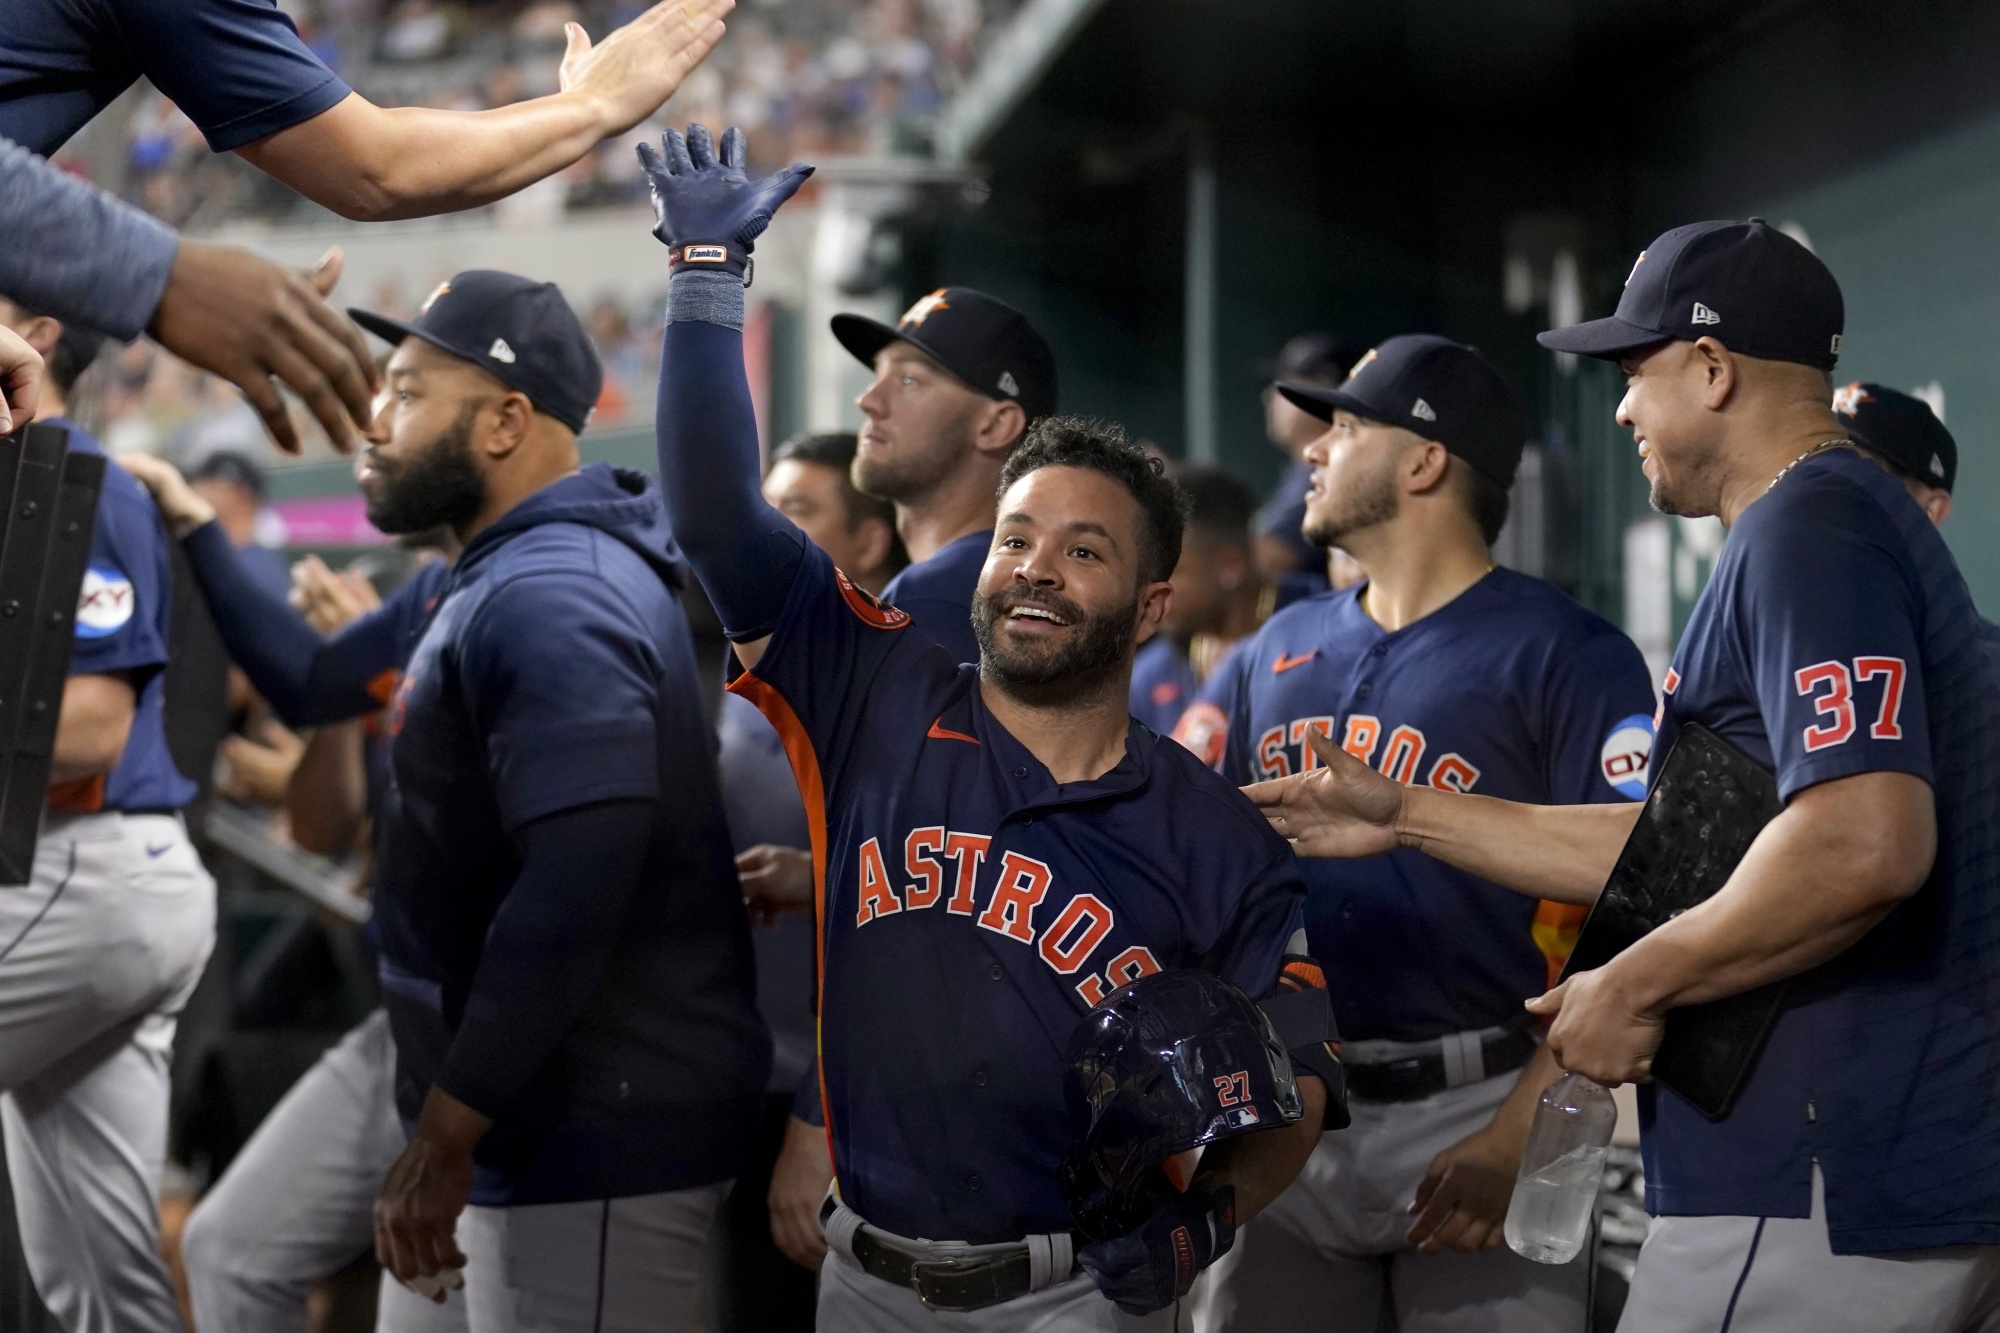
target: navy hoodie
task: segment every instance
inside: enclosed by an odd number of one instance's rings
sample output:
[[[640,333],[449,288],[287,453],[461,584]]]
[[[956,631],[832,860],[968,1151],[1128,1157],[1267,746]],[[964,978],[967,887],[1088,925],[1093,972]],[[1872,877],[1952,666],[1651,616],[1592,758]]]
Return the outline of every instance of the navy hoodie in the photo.
[[[471,542],[455,568],[390,705],[393,777],[378,841],[384,990],[398,1044],[398,1108],[412,1120],[434,1081],[496,1120],[477,1148],[473,1203],[512,1205],[632,1196],[722,1181],[745,1167],[759,1117],[771,1046],[755,1007],[752,955],[688,628],[676,595],[686,579],[656,485],[644,475],[594,464],[531,495]],[[588,863],[562,884],[520,881],[522,828],[552,815],[612,801],[652,802],[654,818],[637,891],[624,896],[601,970],[573,1025],[536,1047],[535,1020],[576,990],[570,933],[606,924],[567,914],[590,910],[598,884]]]

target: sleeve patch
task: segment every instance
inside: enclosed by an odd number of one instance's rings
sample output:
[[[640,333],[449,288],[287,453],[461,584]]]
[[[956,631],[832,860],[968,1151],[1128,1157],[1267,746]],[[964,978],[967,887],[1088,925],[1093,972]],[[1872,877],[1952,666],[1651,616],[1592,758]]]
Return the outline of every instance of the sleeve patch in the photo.
[[[1614,790],[1632,800],[1643,800],[1647,794],[1650,759],[1655,733],[1653,720],[1642,714],[1634,714],[1619,720],[1605,739],[1600,752],[1600,765],[1605,782]]]
[[[93,563],[87,568],[82,585],[76,617],[76,636],[83,639],[101,639],[115,633],[130,621],[136,610],[136,594],[132,582],[120,571],[109,565]]]
[[[905,612],[880,600],[852,582],[844,572],[836,568],[834,572],[838,588],[843,599],[858,619],[871,627],[884,630],[898,630],[910,624],[910,616]]]

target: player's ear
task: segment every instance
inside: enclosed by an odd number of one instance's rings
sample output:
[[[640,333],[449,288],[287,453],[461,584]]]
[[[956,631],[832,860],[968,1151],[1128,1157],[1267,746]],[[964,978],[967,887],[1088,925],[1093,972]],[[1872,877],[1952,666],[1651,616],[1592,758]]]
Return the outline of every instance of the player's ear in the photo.
[[[1705,335],[1692,345],[1690,356],[1693,371],[1700,376],[1702,405],[1712,411],[1721,409],[1728,400],[1742,370],[1734,355],[1714,337]]]
[[[1140,608],[1134,635],[1134,646],[1148,641],[1160,628],[1172,605],[1173,595],[1171,583],[1167,581],[1142,583],[1139,594]]]
[[[497,460],[512,456],[527,440],[533,429],[535,410],[526,395],[516,390],[504,394],[491,402],[485,410],[491,412],[491,428],[486,433],[479,450],[489,458]]]
[[[993,401],[982,417],[975,442],[980,451],[1004,457],[1018,443],[1028,424],[1024,411],[1017,402],[1002,399]]]
[[[1443,484],[1450,471],[1450,455],[1444,445],[1435,441],[1423,440],[1419,438],[1418,447],[1411,448],[1404,458],[1402,470],[1407,490],[1414,494],[1429,493]]]

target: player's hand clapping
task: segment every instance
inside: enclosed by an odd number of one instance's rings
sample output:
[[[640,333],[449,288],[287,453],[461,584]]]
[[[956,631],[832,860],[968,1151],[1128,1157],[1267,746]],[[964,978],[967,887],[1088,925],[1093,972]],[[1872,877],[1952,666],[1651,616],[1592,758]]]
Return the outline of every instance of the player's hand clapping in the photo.
[[[1287,838],[1300,856],[1351,859],[1382,854],[1401,846],[1398,830],[1407,789],[1340,749],[1324,732],[1308,729],[1304,738],[1323,766],[1287,777],[1251,784],[1243,789],[1279,834]]]
[[[736,855],[736,865],[746,904],[754,916],[768,926],[785,913],[812,909],[814,889],[812,859],[808,851],[761,843]]]
[[[308,555],[292,566],[289,601],[317,631],[330,636],[381,605],[381,598],[365,576],[354,570],[335,573],[316,555]]]

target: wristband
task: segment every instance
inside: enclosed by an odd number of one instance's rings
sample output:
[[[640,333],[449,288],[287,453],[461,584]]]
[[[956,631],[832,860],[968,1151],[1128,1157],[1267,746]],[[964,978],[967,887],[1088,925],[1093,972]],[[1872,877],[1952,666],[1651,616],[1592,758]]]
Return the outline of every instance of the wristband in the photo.
[[[746,250],[720,242],[687,242],[670,246],[668,259],[670,270],[726,274],[739,278],[746,289],[751,285],[754,274],[754,260]]]

